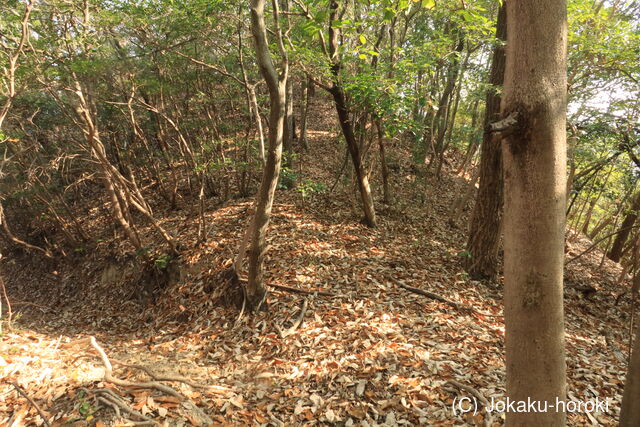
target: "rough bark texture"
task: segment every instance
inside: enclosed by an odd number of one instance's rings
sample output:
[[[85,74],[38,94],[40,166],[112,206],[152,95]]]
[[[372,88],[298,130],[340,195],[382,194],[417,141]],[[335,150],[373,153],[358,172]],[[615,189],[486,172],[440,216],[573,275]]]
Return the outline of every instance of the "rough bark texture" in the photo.
[[[279,45],[283,58],[282,71],[279,76],[272,61],[269,50],[264,19],[265,0],[251,0],[251,14],[252,30],[257,58],[261,73],[268,86],[270,99],[270,110],[268,144],[268,151],[260,187],[257,195],[255,212],[250,228],[250,236],[248,260],[248,281],[246,291],[247,304],[250,309],[258,309],[266,294],[263,278],[263,268],[265,249],[265,241],[281,164],[285,115],[286,89],[288,66],[279,28],[275,29],[279,39]],[[277,20],[277,10],[275,14]]]
[[[469,275],[473,280],[487,279],[494,280],[498,272],[498,257],[502,216],[503,193],[501,140],[500,135],[484,131],[481,150],[479,187],[470,223],[469,236],[467,244],[467,250],[470,255],[466,263],[466,268]],[[486,128],[489,123],[496,121],[499,115],[501,98],[498,91],[504,82],[505,60],[505,47],[500,43],[494,49],[490,73],[490,84],[494,87],[486,94],[486,106],[484,123]],[[506,41],[506,6],[504,2],[498,14],[496,36],[499,41]]]
[[[518,124],[503,136],[504,186],[505,313],[507,396],[513,401],[534,401],[555,404],[557,399],[565,400],[566,374],[564,343],[563,283],[566,175],[566,63],[567,21],[565,0],[521,0],[507,2],[508,44],[502,110],[502,116],[507,117],[515,112],[519,113]],[[545,412],[507,412],[506,425],[523,426],[560,426],[566,424],[566,413],[552,410]]]
[[[620,421],[620,427],[635,427],[640,425],[640,327],[637,327],[632,355],[628,370],[622,402]]]
[[[615,262],[619,262],[622,257],[624,247],[628,239],[632,229],[637,219],[638,213],[640,210],[640,191],[634,197],[630,210],[626,215],[618,232],[611,248],[607,255],[609,259]]]

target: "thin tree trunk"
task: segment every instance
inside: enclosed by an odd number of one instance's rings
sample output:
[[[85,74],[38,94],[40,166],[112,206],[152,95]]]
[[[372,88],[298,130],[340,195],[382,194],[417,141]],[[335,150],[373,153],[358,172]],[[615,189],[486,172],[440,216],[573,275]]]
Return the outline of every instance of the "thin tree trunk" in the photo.
[[[593,213],[595,207],[607,187],[610,178],[612,173],[615,168],[613,166],[608,173],[604,182],[600,186],[598,193],[594,199],[590,203],[590,205],[586,215],[581,231],[583,234],[587,235],[589,227]]]
[[[337,111],[339,121],[352,161],[365,216],[363,221],[368,227],[376,227],[376,216],[374,208],[373,198],[367,175],[364,169],[359,146],[354,132],[352,122],[349,116],[349,110],[347,106],[344,91],[337,83],[331,90]]]
[[[383,183],[383,202],[387,204],[391,203],[391,197],[389,185],[389,175],[388,168],[386,160],[385,148],[384,135],[381,119],[377,119],[376,122],[378,143],[379,145],[380,160],[381,166],[381,172]]]
[[[585,235],[589,232],[588,231],[593,213],[595,207],[597,203],[598,198],[595,198],[590,201],[589,206],[589,207],[585,216],[585,218],[581,228],[580,227],[580,232]]]
[[[502,216],[503,192],[501,140],[500,135],[492,134],[485,129],[481,149],[479,188],[471,217],[467,250],[469,256],[465,261],[467,271],[471,278],[476,280],[483,279],[495,280],[498,272],[500,235]],[[499,43],[494,49],[490,73],[490,83],[493,87],[487,92],[484,124],[486,129],[487,125],[496,120],[500,112],[500,105],[501,99],[499,91],[504,82],[505,62],[505,49],[502,43],[507,38],[506,7],[504,2],[499,11],[496,30],[496,37]]]
[[[465,55],[465,59],[461,65],[459,65],[457,75],[456,92],[453,100],[450,100],[447,109],[447,113],[444,126],[444,129],[440,130],[441,135],[437,137],[442,139],[439,143],[440,147],[436,172],[437,179],[440,180],[443,165],[445,160],[444,156],[450,145],[459,103],[462,84],[462,79],[470,57],[470,51]]]
[[[614,215],[610,215],[602,220],[588,233],[588,237],[593,240],[594,240],[597,235],[607,226],[612,222],[615,216]]]
[[[331,0],[330,5],[329,26],[329,49],[330,57],[333,63],[331,69],[333,77],[333,86],[327,89],[333,97],[339,121],[353,164],[364,213],[363,223],[370,227],[376,227],[376,216],[374,206],[373,197],[361,154],[354,131],[353,123],[350,116],[351,112],[348,106],[345,92],[342,86],[340,73],[342,66],[339,49],[340,30],[333,26],[338,17],[340,4],[337,0]]]
[[[289,154],[293,153],[293,143],[296,135],[295,132],[295,126],[293,102],[294,98],[293,93],[293,79],[288,79],[286,90],[286,98],[285,123],[284,138],[283,142],[284,148]]]
[[[286,102],[286,88],[288,77],[288,61],[279,26],[277,1],[273,0],[275,29],[282,62],[280,75],[273,64],[267,39],[267,33],[264,17],[265,0],[251,0],[251,13],[252,31],[257,59],[261,73],[267,84],[270,98],[269,141],[268,153],[260,187],[257,196],[254,216],[250,228],[248,279],[246,290],[247,306],[253,310],[259,309],[266,295],[266,291],[263,280],[263,269],[266,241],[266,234],[268,227],[281,164]]]
[[[612,223],[617,224],[618,219],[626,203],[626,201],[635,188],[635,184],[634,187],[628,189],[625,193],[621,200],[623,200],[617,204],[615,213],[611,214],[611,215],[604,219],[593,229],[589,235],[590,238],[593,239],[605,228]],[[605,258],[608,251],[609,250],[605,250],[604,252]]]
[[[564,346],[563,274],[564,258],[566,171],[566,69],[567,15],[566,0],[507,0],[508,44],[502,107],[503,118],[517,114],[517,124],[503,133],[504,187],[504,221],[505,284],[504,297],[507,397],[514,402],[528,401],[543,402],[554,405],[566,398],[566,370]],[[506,424],[516,426],[561,426],[567,424],[565,411],[549,410],[545,412],[506,412]]]
[[[479,145],[477,142],[475,135],[478,116],[478,112],[479,100],[476,100],[473,104],[471,115],[471,130],[472,128],[474,133],[471,137],[465,156],[463,160],[458,167],[456,173],[459,175],[465,172],[467,167],[473,158],[476,153],[477,149]]]
[[[460,195],[459,195],[451,206],[448,215],[448,221],[449,225],[453,227],[457,227],[457,223],[464,210],[464,208],[473,195],[479,178],[480,169],[478,167],[475,172],[469,181],[466,185],[466,190]]]
[[[285,116],[283,142],[284,155],[283,166],[291,170],[295,169],[294,158],[293,141],[295,136],[293,108],[293,83],[292,79],[288,79],[286,89]],[[291,175],[285,184],[289,188],[295,187],[295,183]]]
[[[578,226],[579,225],[583,215],[587,209],[589,201],[587,196],[575,215],[572,217],[567,217],[567,222],[568,228],[574,230],[574,235],[577,235],[579,232],[575,231]],[[589,196],[592,191],[589,191]]]
[[[615,262],[619,262],[622,256],[622,252],[625,244],[630,234],[631,230],[637,219],[640,208],[640,191],[634,197],[632,202],[631,209],[626,215],[610,250],[607,254],[608,258]]]
[[[308,143],[307,128],[308,116],[310,105],[310,87],[313,87],[313,83],[310,79],[306,79],[303,85],[303,103],[304,105],[301,120],[300,137],[300,141],[304,150],[308,150]]]
[[[257,129],[259,140],[259,149],[260,155],[263,165],[266,163],[264,138],[264,134],[262,124],[262,120],[260,116],[259,107],[255,91],[255,85],[249,83],[246,70],[244,63],[242,33],[242,21],[240,17],[241,8],[238,9],[238,25],[237,29],[238,35],[238,57],[243,79],[242,80],[249,113],[252,114]]]
[[[436,152],[438,157],[443,150],[444,140],[447,128],[448,120],[450,112],[451,97],[455,88],[460,70],[460,56],[464,49],[465,43],[465,39],[461,31],[459,31],[457,40],[451,62],[447,70],[447,76],[445,86],[438,105],[438,109],[435,116],[435,120],[437,129],[435,141]]]
[[[569,170],[567,181],[566,194],[566,200],[569,200],[573,186],[574,180],[576,176],[575,150],[578,141],[577,130],[572,124],[571,129],[571,136],[568,138],[567,151]]]

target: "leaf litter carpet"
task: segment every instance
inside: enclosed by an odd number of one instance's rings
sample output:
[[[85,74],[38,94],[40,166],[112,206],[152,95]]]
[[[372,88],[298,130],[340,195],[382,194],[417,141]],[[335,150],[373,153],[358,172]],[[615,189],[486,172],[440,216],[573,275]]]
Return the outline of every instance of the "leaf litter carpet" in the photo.
[[[118,254],[130,251],[121,240],[104,240],[93,253],[74,263],[46,264],[37,259],[4,262],[4,274],[14,313],[14,329],[0,335],[0,425],[73,425],[372,425],[502,425],[503,414],[488,417],[481,404],[477,413],[454,413],[452,406],[460,397],[505,399],[504,328],[501,313],[502,284],[469,281],[460,266],[468,205],[456,228],[446,223],[450,206],[467,185],[464,179],[451,174],[423,183],[401,162],[393,176],[394,202],[391,206],[378,205],[380,227],[373,230],[358,224],[358,210],[352,201],[352,183],[345,178],[332,194],[318,194],[303,198],[295,190],[278,190],[270,230],[265,279],[266,283],[333,295],[297,294],[271,287],[266,311],[243,316],[234,304],[221,304],[225,290],[222,272],[234,255],[247,221],[250,200],[236,200],[208,210],[209,242],[197,246],[192,211],[167,212],[162,224],[180,237],[183,251],[180,279],[151,299],[135,297],[131,258]],[[607,261],[599,268],[601,254],[594,250],[568,265],[566,276],[566,341],[570,400],[609,399],[608,412],[569,414],[571,425],[612,425],[618,417],[628,350],[630,299],[616,297],[627,289],[628,283],[617,284],[620,267]],[[328,132],[311,132],[311,152],[300,160],[336,158]],[[331,184],[342,158],[302,175]],[[566,258],[575,257],[591,245],[585,238],[570,237]],[[406,291],[403,285],[438,294],[456,306]],[[112,372],[97,349],[103,349]]]

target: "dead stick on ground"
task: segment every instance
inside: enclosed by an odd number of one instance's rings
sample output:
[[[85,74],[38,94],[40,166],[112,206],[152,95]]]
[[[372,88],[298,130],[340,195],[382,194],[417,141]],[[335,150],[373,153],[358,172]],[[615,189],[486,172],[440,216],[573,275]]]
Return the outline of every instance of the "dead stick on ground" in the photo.
[[[323,291],[312,291],[295,288],[282,285],[270,284],[266,284],[269,286],[286,292],[293,293],[308,295],[312,295],[316,294],[322,296],[328,296],[332,297],[336,296],[335,294]]]
[[[420,289],[408,286],[399,282],[396,282],[398,286],[413,293],[419,294],[427,297],[450,305],[456,308],[461,310],[470,312],[486,317],[505,317],[502,315],[494,315],[481,312],[471,307],[465,306],[461,304],[451,300],[449,300],[437,294]]]
[[[454,386],[461,390],[465,391],[471,394],[484,406],[486,414],[484,418],[484,426],[491,426],[493,422],[492,415],[485,409],[489,407],[489,402],[484,396],[484,395],[474,388],[470,386],[466,385],[454,380],[448,380],[446,383]]]
[[[451,305],[457,308],[461,308],[459,304],[453,301],[447,299],[439,295],[421,289],[408,286],[401,283],[397,282],[398,286],[409,291],[417,294],[422,295],[435,300]]]
[[[12,384],[18,393],[28,400],[28,401],[36,410],[46,426],[49,427],[51,426],[45,414],[39,406],[33,401],[31,397],[29,397],[25,391],[15,382],[10,383]]]

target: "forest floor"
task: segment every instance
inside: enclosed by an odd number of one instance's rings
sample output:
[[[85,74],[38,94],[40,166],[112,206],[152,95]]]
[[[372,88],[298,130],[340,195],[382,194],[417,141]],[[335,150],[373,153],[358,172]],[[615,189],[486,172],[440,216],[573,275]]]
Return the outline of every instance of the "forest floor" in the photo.
[[[267,311],[242,315],[236,306],[222,304],[224,269],[233,258],[247,222],[251,199],[233,200],[207,210],[209,241],[201,246],[196,243],[197,215],[190,207],[172,211],[155,208],[165,227],[179,237],[184,251],[173,283],[160,291],[138,292],[140,275],[126,244],[106,224],[93,219],[93,236],[102,236],[96,248],[61,262],[26,256],[4,257],[3,273],[13,308],[13,329],[0,335],[0,425],[44,425],[44,417],[53,425],[135,425],[127,420],[172,425],[328,425],[502,425],[504,414],[484,412],[481,402],[477,413],[455,411],[462,398],[503,400],[505,395],[504,325],[501,315],[502,284],[470,281],[459,264],[464,248],[468,205],[455,227],[448,223],[450,206],[468,185],[466,176],[456,176],[450,165],[440,180],[413,174],[409,154],[396,147],[391,149],[393,204],[386,206],[378,202],[379,228],[370,229],[360,224],[351,181],[343,178],[332,193],[303,195],[295,190],[278,190],[268,237],[270,245],[266,265],[265,282],[320,293],[298,294],[271,287]],[[617,283],[621,268],[594,250],[567,265],[565,293],[568,396],[573,401],[608,401],[606,411],[569,414],[570,425],[613,425],[618,418],[626,367],[629,333],[630,297],[616,298],[628,289],[628,282]],[[331,186],[342,163],[342,148],[336,156],[336,132],[333,113],[317,101],[314,113],[327,119],[312,124],[309,152],[300,157],[302,177]],[[591,241],[568,232],[567,260],[589,248]],[[419,288],[448,299],[444,302],[408,291],[404,286]],[[114,371],[106,369],[108,356]]]

